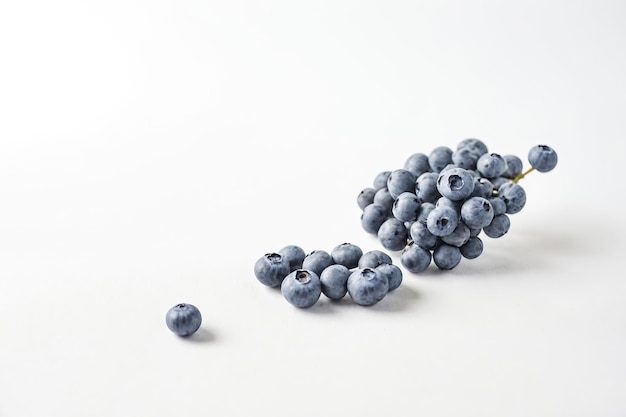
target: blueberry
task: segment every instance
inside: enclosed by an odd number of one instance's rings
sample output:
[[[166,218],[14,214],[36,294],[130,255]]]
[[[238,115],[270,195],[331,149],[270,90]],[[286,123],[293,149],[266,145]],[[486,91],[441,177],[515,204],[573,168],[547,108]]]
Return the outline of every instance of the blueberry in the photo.
[[[475,177],[474,180],[474,189],[468,197],[479,196],[479,197],[490,198],[493,194],[494,186],[492,182],[488,179],[483,177]]]
[[[430,171],[430,166],[428,160],[428,156],[423,153],[416,153],[412,155],[405,161],[404,168],[412,173],[417,179],[422,173]]]
[[[553,169],[557,165],[558,161],[558,157],[556,152],[550,147],[546,145],[539,145],[532,147],[529,151],[528,156],[528,160],[531,166],[540,172],[547,172]]]
[[[385,221],[388,217],[387,212],[383,206],[379,204],[374,203],[369,205],[363,209],[361,216],[361,225],[364,230],[368,233],[373,234],[377,234],[380,227]]]
[[[501,214],[495,216],[490,224],[484,227],[483,230],[486,235],[491,238],[497,238],[501,237],[507,233],[510,227],[510,221],[509,217],[505,214]]]
[[[523,169],[523,162],[518,156],[514,155],[504,155],[503,158],[505,159],[507,168],[505,172],[501,175],[507,178],[511,178],[511,179],[515,178],[522,173]]]
[[[297,269],[289,274],[284,280],[281,286],[281,293],[287,301],[296,307],[301,308],[308,308],[315,304],[319,299],[321,295],[321,282],[319,276],[313,271],[306,269]]]
[[[457,146],[457,150],[466,149],[470,151],[479,157],[484,154],[488,153],[488,149],[485,143],[479,139],[473,138],[468,138],[459,142]]]
[[[402,265],[409,271],[413,273],[419,273],[423,271],[430,265],[432,258],[431,252],[415,244],[412,244],[407,246],[403,252],[402,252],[400,260]]]
[[[263,284],[272,287],[276,287],[280,286],[283,280],[291,271],[289,261],[279,253],[267,253],[256,261],[254,268],[254,273],[257,279]]]
[[[460,215],[460,212],[463,201],[454,201],[448,198],[448,197],[443,196],[439,198],[435,204],[435,207],[444,206],[452,208],[458,214],[456,215]]]
[[[365,208],[368,205],[374,202],[374,197],[376,193],[376,189],[369,187],[365,187],[367,188],[362,189],[360,193],[358,194],[357,199],[357,203],[361,210]]]
[[[497,215],[506,213],[506,204],[502,198],[498,197],[492,197],[488,199],[489,202],[492,206],[494,212],[494,216]]]
[[[388,293],[396,289],[401,285],[403,278],[401,269],[397,266],[392,264],[382,264],[375,268],[375,269],[384,276],[385,276],[388,282]]]
[[[394,199],[404,192],[409,191],[414,191],[415,187],[416,178],[414,174],[407,170],[403,169],[397,169],[392,172],[388,178],[387,183],[387,188],[389,192]]]
[[[441,195],[437,188],[437,182],[439,174],[431,172],[428,172],[421,175],[416,179],[415,186],[415,192],[420,202],[423,203],[427,202],[434,203]]]
[[[383,187],[376,192],[373,199],[373,203],[381,205],[384,209],[387,216],[391,214],[393,204],[395,200],[393,196],[390,193],[387,187]]]
[[[482,254],[483,250],[483,244],[482,240],[478,237],[471,237],[464,245],[460,247],[461,255],[467,259],[472,259],[476,258]]]
[[[486,199],[482,197],[472,197],[464,202],[461,208],[461,219],[468,227],[478,229],[490,224],[494,216],[494,211],[490,202]]]
[[[415,221],[417,217],[419,211],[420,205],[419,201],[416,195],[412,192],[405,192],[400,194],[393,204],[392,209],[392,213],[394,217],[403,222]]]
[[[481,175],[487,178],[496,178],[501,176],[505,173],[507,168],[505,159],[499,154],[495,153],[491,153],[489,154],[485,154],[480,157],[477,162],[477,169]]]
[[[349,269],[357,268],[359,260],[363,254],[362,249],[358,246],[354,244],[346,242],[338,245],[332,249],[330,254],[335,264],[340,264],[345,266]]]
[[[440,206],[434,208],[429,214],[427,220],[427,228],[434,236],[444,236],[453,232],[458,224],[458,216],[455,210],[446,206]]]
[[[433,149],[430,153],[428,157],[429,164],[433,172],[438,173],[447,165],[453,163],[452,158],[453,150],[446,146],[440,146]]]
[[[387,278],[376,269],[370,268],[365,268],[361,269],[357,269],[350,274],[347,283],[348,293],[355,303],[365,306],[371,306],[383,299],[388,292],[389,286]]]
[[[526,195],[525,191],[522,186],[516,183],[512,183],[511,185],[505,187],[501,187],[499,191],[499,197],[505,202],[506,206],[506,214],[513,214],[517,213],[522,210],[526,203]]]
[[[414,222],[411,226],[409,230],[409,234],[413,243],[427,250],[432,250],[437,246],[439,242],[439,238],[430,232],[425,224],[418,222]]]
[[[436,248],[433,252],[433,260],[436,266],[440,269],[445,270],[449,270],[455,268],[460,262],[462,257],[460,249],[458,247],[446,244],[442,244]]]
[[[318,277],[324,269],[334,263],[333,259],[329,253],[323,250],[315,250],[306,255],[303,261],[302,265],[302,269],[310,270],[315,273]]]
[[[423,202],[425,203],[421,203],[418,213],[417,221],[426,225],[428,216],[433,209],[435,208],[435,204],[430,202]]]
[[[196,332],[200,328],[202,321],[202,317],[198,308],[191,304],[185,303],[179,303],[168,310],[165,318],[167,327],[174,333],[179,336],[188,336]]]
[[[277,252],[281,255],[286,259],[290,266],[290,272],[291,272],[302,267],[302,263],[306,255],[305,251],[300,246],[294,245],[287,245]]]
[[[338,300],[344,297],[347,292],[347,281],[351,271],[346,266],[339,264],[334,264],[324,269],[319,277],[320,279],[322,293],[332,300]]]
[[[381,226],[377,235],[383,247],[388,250],[394,251],[398,251],[404,248],[407,244],[408,232],[403,222],[393,217],[386,220]]]
[[[379,250],[371,250],[363,254],[359,260],[358,264],[358,268],[362,269],[367,267],[371,268],[375,268],[382,264],[392,264],[392,258],[387,254]]]
[[[391,173],[391,171],[383,171],[379,173],[378,173],[374,179],[373,182],[373,188],[377,190],[387,186],[387,182],[388,178]]]
[[[452,233],[445,236],[441,237],[441,240],[445,243],[453,246],[460,247],[468,241],[470,237],[470,228],[462,222],[459,222],[457,226]]]

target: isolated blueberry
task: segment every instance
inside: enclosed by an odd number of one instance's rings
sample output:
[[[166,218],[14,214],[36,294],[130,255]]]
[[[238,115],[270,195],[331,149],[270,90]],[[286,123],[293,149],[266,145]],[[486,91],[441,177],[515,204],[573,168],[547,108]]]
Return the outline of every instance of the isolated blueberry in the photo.
[[[288,302],[299,308],[308,308],[315,304],[319,299],[321,295],[321,282],[318,275],[313,271],[306,269],[297,269],[289,274],[284,280],[281,286],[281,293]]]
[[[280,286],[283,280],[291,271],[289,261],[279,253],[268,253],[256,260],[254,267],[254,273],[257,279],[263,284],[272,287],[276,287]]]
[[[468,170],[461,168],[450,168],[440,173],[437,179],[437,189],[441,195],[447,197],[451,200],[456,201],[463,200],[474,191],[474,177]]]
[[[365,306],[371,306],[383,299],[388,292],[389,284],[387,278],[376,269],[371,268],[355,269],[350,275],[347,282],[348,293],[355,303]]]
[[[329,253],[323,250],[315,250],[306,255],[303,261],[302,265],[302,269],[310,270],[315,273],[318,277],[324,269],[334,263],[333,259]]]
[[[436,248],[433,252],[433,260],[436,266],[440,269],[445,270],[449,270],[455,268],[460,262],[462,257],[460,249],[458,247],[446,244],[442,244]]]
[[[415,273],[419,273],[423,271],[430,265],[432,258],[431,252],[415,244],[410,244],[402,252],[400,260],[402,265],[410,272]]]
[[[557,165],[558,161],[558,157],[556,152],[550,147],[546,145],[539,145],[532,147],[529,151],[528,156],[528,160],[531,166],[540,172],[547,172],[553,169]]]
[[[347,281],[351,271],[346,266],[339,264],[334,264],[324,269],[319,277],[321,282],[322,293],[332,300],[338,300],[344,297],[347,292]]]
[[[375,268],[379,272],[388,279],[388,293],[396,289],[401,285],[403,278],[402,271],[398,266],[391,264],[382,264]]]
[[[408,232],[403,222],[393,217],[386,220],[379,229],[377,236],[383,247],[388,250],[394,251],[398,251],[404,248],[407,244]]]
[[[453,232],[458,224],[459,217],[456,211],[452,208],[445,206],[437,206],[429,214],[427,220],[427,228],[434,236],[444,236]]]
[[[358,264],[358,268],[362,269],[367,267],[371,268],[375,268],[382,264],[392,264],[392,258],[387,254],[379,250],[371,250],[363,254],[359,260]]]
[[[294,245],[287,245],[277,252],[286,259],[290,266],[290,272],[302,267],[302,263],[306,255],[305,251],[300,246]]]
[[[404,192],[409,191],[413,192],[415,188],[416,176],[408,170],[402,169],[397,169],[392,172],[388,178],[387,183],[387,188],[389,192],[394,199]]]
[[[167,327],[174,333],[180,336],[188,336],[196,332],[200,328],[202,321],[202,317],[198,308],[191,304],[185,303],[179,303],[168,310],[165,318]]]
[[[357,268],[359,260],[363,254],[362,249],[358,246],[354,244],[346,242],[338,245],[333,248],[330,253],[334,263],[343,265],[350,269]]]

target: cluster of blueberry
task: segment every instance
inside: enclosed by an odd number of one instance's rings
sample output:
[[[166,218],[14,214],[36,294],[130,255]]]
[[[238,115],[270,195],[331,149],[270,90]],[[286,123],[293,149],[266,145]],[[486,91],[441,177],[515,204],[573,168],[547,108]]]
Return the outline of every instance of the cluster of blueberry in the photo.
[[[526,204],[526,192],[517,182],[531,171],[548,172],[557,165],[557,153],[550,146],[538,145],[531,148],[527,156],[531,168],[524,173],[522,160],[514,155],[502,155],[489,152],[484,142],[478,139],[470,138],[461,141],[455,150],[445,146],[436,147],[429,154],[415,153],[406,160],[403,168],[392,171],[384,171],[375,176],[372,187],[366,187],[357,195],[357,203],[362,210],[361,225],[366,232],[376,235],[385,249],[392,251],[401,251],[401,263],[409,272],[418,273],[424,271],[433,261],[439,269],[449,270],[457,266],[463,257],[473,260],[483,252],[483,241],[478,237],[481,232],[491,238],[499,238],[508,232],[510,225],[509,215],[519,212]]]
[[[262,284],[272,287],[280,288],[282,294],[289,303],[300,308],[308,308],[315,304],[323,294],[332,300],[340,300],[347,294],[359,305],[370,306],[382,300],[387,294],[400,286],[402,282],[402,270],[392,263],[391,257],[382,251],[374,250],[364,253],[360,247],[351,243],[342,243],[333,248],[330,253],[323,250],[315,250],[307,254],[302,248],[296,245],[289,245],[276,252],[265,254],[257,260],[254,266],[254,274]]]

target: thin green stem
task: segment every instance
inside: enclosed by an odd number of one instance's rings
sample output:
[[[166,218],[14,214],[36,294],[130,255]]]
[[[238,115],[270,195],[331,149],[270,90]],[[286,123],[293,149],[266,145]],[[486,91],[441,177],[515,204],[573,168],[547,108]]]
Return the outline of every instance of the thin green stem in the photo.
[[[533,167],[531,167],[531,168],[524,172],[520,174],[511,181],[514,183],[518,183],[518,181],[522,179],[527,175],[536,169]]]

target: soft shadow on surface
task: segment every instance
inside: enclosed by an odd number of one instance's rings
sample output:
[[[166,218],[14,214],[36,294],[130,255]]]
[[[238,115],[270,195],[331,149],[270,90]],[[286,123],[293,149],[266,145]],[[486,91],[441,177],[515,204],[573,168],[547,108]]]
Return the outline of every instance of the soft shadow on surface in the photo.
[[[411,306],[415,304],[423,296],[412,288],[404,284],[393,291],[389,293],[380,301],[372,306],[365,308],[370,308],[377,311],[395,312],[407,310]]]
[[[214,334],[202,326],[200,329],[193,334],[185,338],[187,340],[194,343],[207,343],[215,341],[216,338]]]

